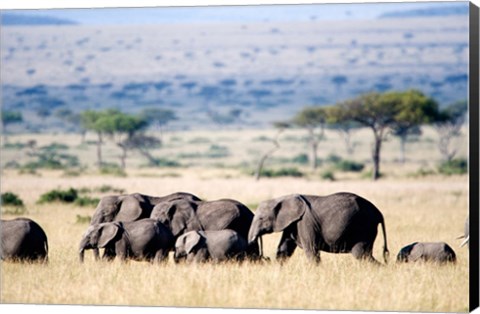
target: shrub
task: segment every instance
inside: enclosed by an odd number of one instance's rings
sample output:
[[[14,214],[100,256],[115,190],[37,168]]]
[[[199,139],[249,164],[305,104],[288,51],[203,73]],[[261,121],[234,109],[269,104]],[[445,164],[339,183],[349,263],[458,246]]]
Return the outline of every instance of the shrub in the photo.
[[[37,203],[41,204],[45,203],[58,202],[68,203],[72,203],[77,199],[78,195],[78,193],[76,189],[71,188],[67,190],[63,190],[55,189],[41,195],[40,198]]]
[[[274,177],[283,177],[287,176],[292,177],[303,177],[304,175],[302,172],[295,168],[282,168],[277,170],[267,169],[262,170],[261,174],[262,175],[260,176],[273,178]]]
[[[110,185],[102,185],[102,186],[95,188],[95,191],[102,193],[113,192],[121,194],[123,194],[125,190],[121,188],[116,188]]]
[[[341,160],[335,163],[335,168],[341,171],[359,172],[363,170],[364,166],[364,164],[353,161],[347,160]]]
[[[330,154],[326,159],[326,161],[331,163],[335,164],[341,161],[343,159],[339,156],[334,154]]]
[[[321,178],[325,180],[334,181],[335,181],[334,172],[330,170],[326,170],[321,173]]]
[[[164,158],[155,158],[154,165],[157,167],[179,167],[182,165],[178,162],[173,160],[169,160]]]
[[[6,206],[12,206],[23,207],[24,205],[23,201],[15,194],[10,192],[6,192],[1,194],[1,205]]]
[[[119,166],[115,164],[111,163],[104,163],[100,169],[100,173],[104,175],[112,175],[116,176],[125,177],[126,175],[125,171]]]
[[[293,164],[294,163],[301,164],[303,165],[308,164],[309,160],[308,155],[306,154],[300,154],[296,156],[292,159]]]
[[[438,168],[439,173],[446,175],[466,174],[468,171],[468,163],[466,159],[452,159],[452,160],[441,163],[439,167]]]
[[[74,202],[74,204],[81,207],[92,206],[97,206],[100,200],[99,198],[92,198],[88,196],[80,196],[82,197],[77,197]]]

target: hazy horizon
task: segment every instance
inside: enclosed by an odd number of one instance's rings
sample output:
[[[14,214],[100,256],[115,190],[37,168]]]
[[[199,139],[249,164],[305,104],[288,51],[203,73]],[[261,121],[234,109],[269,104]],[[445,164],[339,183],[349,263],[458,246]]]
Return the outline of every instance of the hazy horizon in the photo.
[[[194,23],[205,22],[214,23],[237,22],[265,22],[288,21],[313,21],[375,19],[386,13],[392,12],[436,8],[441,8],[464,5],[468,7],[468,2],[460,1],[446,2],[384,3],[318,4],[266,5],[236,5],[214,6],[182,7],[172,7],[116,8],[62,9],[16,10],[1,10],[5,13],[39,16],[48,16],[61,19],[68,19],[83,25],[122,25],[162,23]]]

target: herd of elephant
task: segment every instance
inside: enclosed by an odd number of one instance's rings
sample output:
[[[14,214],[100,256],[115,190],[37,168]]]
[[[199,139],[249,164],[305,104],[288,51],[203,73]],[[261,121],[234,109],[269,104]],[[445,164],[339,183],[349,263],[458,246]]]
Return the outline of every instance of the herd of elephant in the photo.
[[[138,193],[108,196],[101,199],[92,217],[90,225],[82,237],[78,249],[79,259],[83,263],[85,250],[92,250],[96,259],[112,260],[117,257],[122,260],[146,260],[152,262],[167,262],[170,251],[174,251],[174,261],[198,262],[236,260],[264,261],[261,236],[275,232],[283,232],[275,257],[281,262],[291,256],[299,246],[310,260],[320,263],[320,251],[335,253],[351,253],[355,258],[377,263],[372,254],[379,224],[383,235],[383,257],[386,264],[388,255],[386,228],[383,215],[371,202],[356,194],[343,192],[324,196],[293,194],[261,202],[254,214],[249,208],[240,202],[232,199],[205,201],[190,193],[179,192],[160,197],[149,196]],[[2,260],[25,261],[48,261],[48,241],[44,230],[33,220],[26,218],[17,218],[12,220],[0,220],[1,242],[0,252]],[[442,263],[456,261],[455,251],[445,242],[416,242],[402,248],[397,256],[397,262],[432,261]],[[463,246],[469,241],[467,217]],[[101,258],[99,248],[104,250]]]

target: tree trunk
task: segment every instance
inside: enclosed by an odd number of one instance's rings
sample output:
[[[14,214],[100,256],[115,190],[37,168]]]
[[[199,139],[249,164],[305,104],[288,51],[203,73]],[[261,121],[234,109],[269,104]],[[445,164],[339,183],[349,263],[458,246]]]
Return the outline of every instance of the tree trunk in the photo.
[[[405,157],[406,147],[407,136],[401,136],[400,139],[400,161],[403,165],[405,163],[406,159]]]
[[[383,138],[381,133],[374,132],[375,134],[375,140],[374,147],[372,152],[373,168],[372,178],[373,180],[377,180],[380,176],[380,156],[381,146]]]
[[[97,135],[98,135],[97,148],[97,164],[99,169],[101,169],[102,165],[103,165],[102,156],[101,146],[103,142],[102,141],[102,133],[98,132]]]
[[[283,129],[282,129],[278,131],[274,140],[273,141],[273,142],[275,146],[264,154],[261,158],[258,164],[256,173],[255,174],[255,180],[257,181],[259,180],[261,176],[261,172],[263,168],[265,162],[274,152],[280,148],[280,146],[278,142],[278,138],[283,131]]]
[[[120,161],[121,169],[124,171],[126,168],[127,149],[127,147],[126,146],[122,144],[118,144],[122,150],[122,154],[120,156]]]
[[[318,166],[317,159],[318,140],[315,139],[314,129],[312,128],[309,129],[310,138],[311,152],[310,163],[313,170],[317,169]]]

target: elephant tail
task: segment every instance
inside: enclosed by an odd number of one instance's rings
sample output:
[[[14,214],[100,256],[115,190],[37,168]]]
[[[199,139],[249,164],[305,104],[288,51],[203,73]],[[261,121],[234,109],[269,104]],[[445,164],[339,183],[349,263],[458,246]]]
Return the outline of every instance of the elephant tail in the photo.
[[[380,223],[382,227],[383,237],[384,241],[383,252],[383,256],[385,264],[389,263],[388,262],[389,254],[390,253],[387,246],[387,236],[386,232],[385,223],[383,216],[382,217]]]

